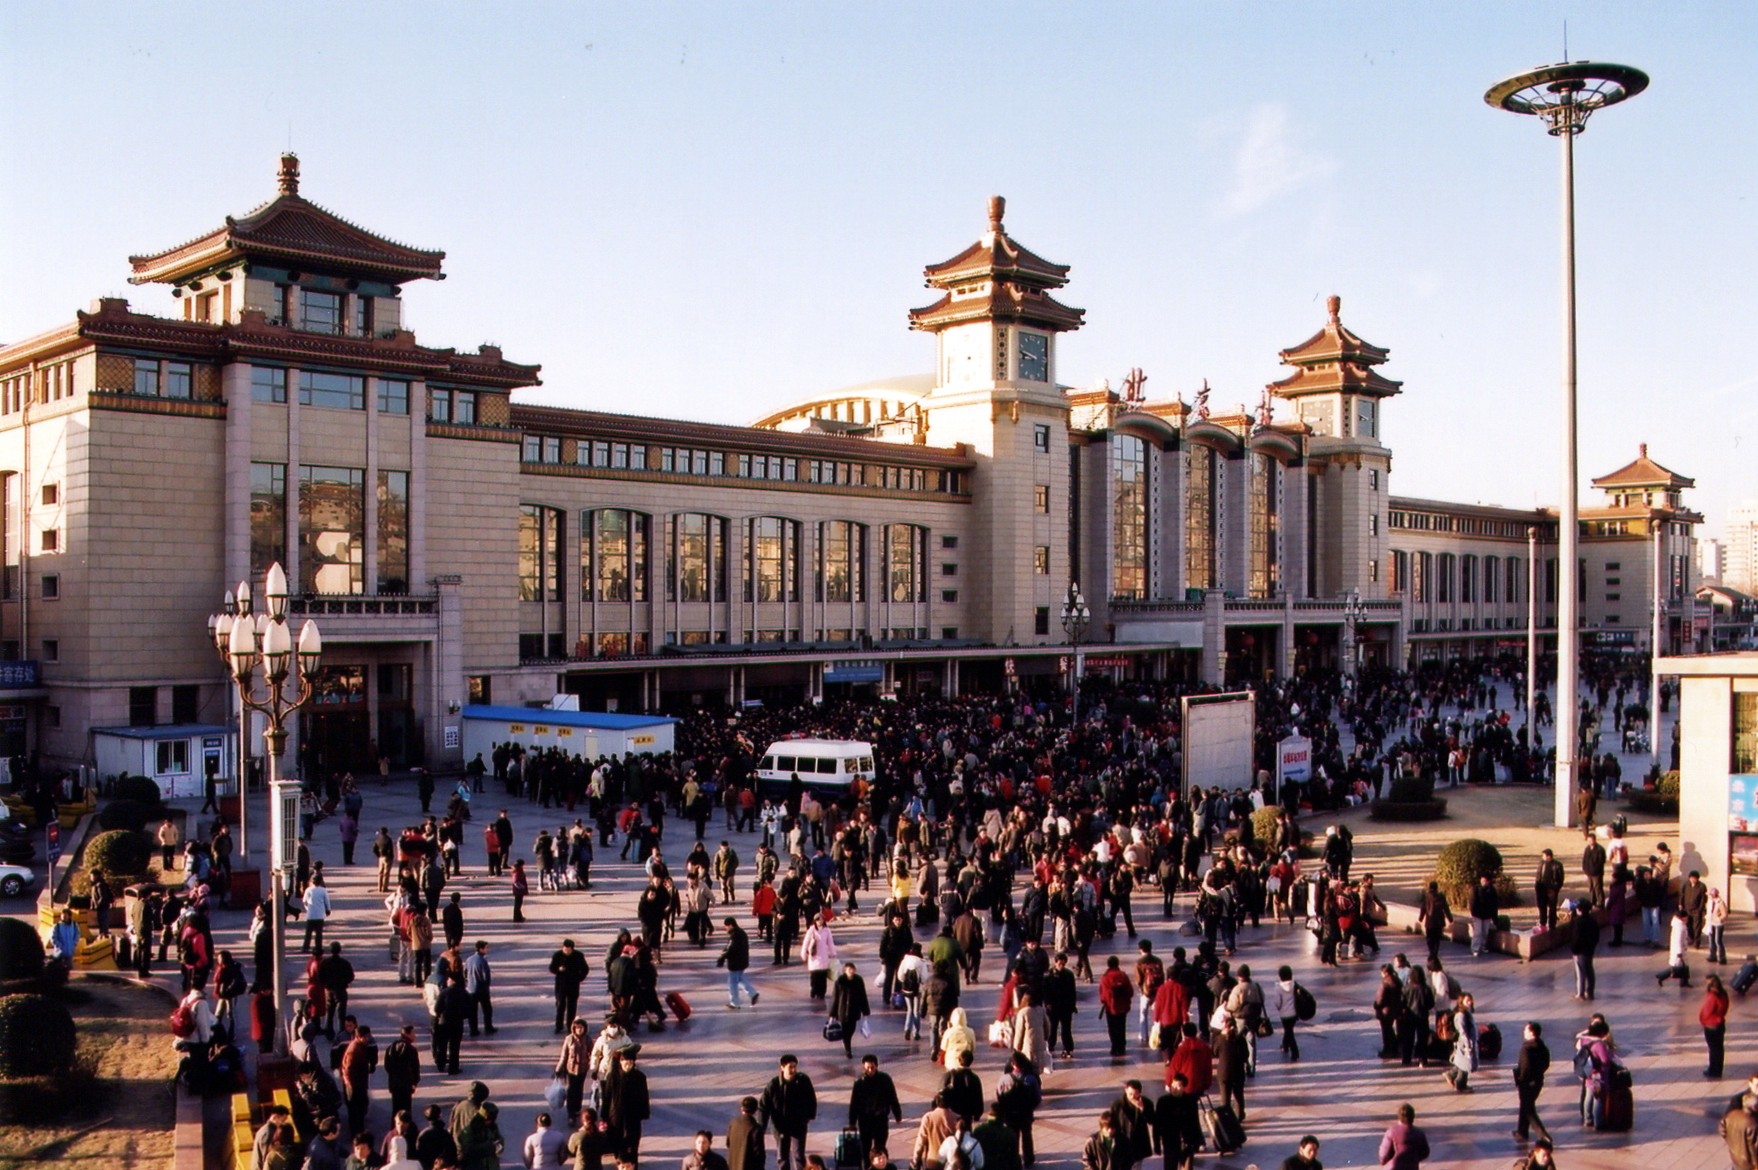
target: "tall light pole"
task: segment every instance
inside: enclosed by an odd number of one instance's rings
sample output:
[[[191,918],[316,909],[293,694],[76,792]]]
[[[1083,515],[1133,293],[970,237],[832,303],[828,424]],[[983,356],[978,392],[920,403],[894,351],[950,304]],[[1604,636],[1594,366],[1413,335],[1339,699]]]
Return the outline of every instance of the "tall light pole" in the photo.
[[[1343,668],[1346,679],[1353,680],[1359,675],[1361,658],[1358,625],[1363,613],[1362,599],[1359,589],[1351,589],[1344,597],[1344,630],[1345,640]]]
[[[1650,511],[1650,525],[1654,541],[1653,556],[1653,599],[1650,653],[1649,731],[1651,767],[1658,769],[1660,761],[1660,693],[1661,679],[1659,664],[1663,651],[1662,643],[1664,624],[1664,599],[1663,588],[1670,583],[1670,576],[1663,572],[1663,548],[1662,537],[1666,520],[1663,513]],[[1714,651],[1713,638],[1709,650]]]
[[[230,637],[232,625],[240,615],[251,620],[251,598],[248,581],[240,581],[235,591],[225,591],[221,612],[208,618],[209,633],[223,662],[230,666]],[[236,760],[239,804],[238,823],[238,858],[241,863],[247,862],[249,857],[248,774],[248,734],[249,708],[240,702],[238,706],[238,738]]]
[[[1073,719],[1078,724],[1080,713],[1080,685],[1084,671],[1084,655],[1080,648],[1090,628],[1091,617],[1090,608],[1082,596],[1077,583],[1071,583],[1061,614],[1061,622],[1070,643],[1074,648],[1073,694],[1074,700]]]
[[[294,863],[297,818],[288,806],[296,794],[282,790],[296,787],[296,782],[281,780],[280,763],[287,742],[286,718],[310,699],[322,649],[317,623],[306,620],[297,641],[297,677],[292,676],[296,649],[285,618],[289,584],[279,562],[266,574],[263,591],[267,612],[214,615],[210,622],[217,644],[224,630],[230,669],[245,719],[252,710],[265,715],[264,741],[270,803],[272,906],[271,910],[273,990],[276,1007],[275,1051],[285,1056],[287,1047],[283,1016],[287,1002],[284,964],[287,880]],[[237,594],[249,607],[248,583],[240,583]],[[287,695],[290,681],[295,693]]]
[[[1544,67],[1503,80],[1485,93],[1485,102],[1501,110],[1538,116],[1561,142],[1563,357],[1562,384],[1563,480],[1559,522],[1557,725],[1554,812],[1557,825],[1566,827],[1571,824],[1580,733],[1578,723],[1578,515],[1576,323],[1573,138],[1583,131],[1591,114],[1643,91],[1650,81],[1646,74],[1629,66],[1575,61]]]
[[[1538,650],[1537,551],[1538,526],[1532,525],[1527,528],[1528,544],[1527,585],[1528,600],[1527,613],[1527,652],[1526,707],[1527,744],[1528,754],[1536,749],[1536,729],[1535,708],[1537,693]]]

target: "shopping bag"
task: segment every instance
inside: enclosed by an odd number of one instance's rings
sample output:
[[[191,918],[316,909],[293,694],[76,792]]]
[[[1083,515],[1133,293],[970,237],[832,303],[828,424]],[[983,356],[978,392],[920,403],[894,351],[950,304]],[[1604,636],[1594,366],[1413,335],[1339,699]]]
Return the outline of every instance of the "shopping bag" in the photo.
[[[991,1047],[1005,1048],[1010,1045],[1010,1030],[1006,1022],[1001,1020],[995,1020],[988,1026],[988,1042]]]
[[[566,1097],[568,1081],[564,1075],[556,1074],[544,1090],[544,1097],[552,1112],[561,1112],[566,1104]]]

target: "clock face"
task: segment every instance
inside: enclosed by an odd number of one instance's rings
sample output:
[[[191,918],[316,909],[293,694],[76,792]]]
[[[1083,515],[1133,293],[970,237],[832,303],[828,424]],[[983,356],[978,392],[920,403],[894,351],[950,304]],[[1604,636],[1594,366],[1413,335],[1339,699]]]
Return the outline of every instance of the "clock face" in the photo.
[[[1357,406],[1357,432],[1360,437],[1375,437],[1376,404],[1370,399],[1360,399]]]
[[[1300,419],[1312,428],[1316,434],[1329,435],[1334,433],[1333,401],[1329,399],[1306,399],[1301,401],[1299,408]]]
[[[1021,380],[1048,381],[1048,337],[1043,334],[1020,331],[1018,335],[1018,376]]]

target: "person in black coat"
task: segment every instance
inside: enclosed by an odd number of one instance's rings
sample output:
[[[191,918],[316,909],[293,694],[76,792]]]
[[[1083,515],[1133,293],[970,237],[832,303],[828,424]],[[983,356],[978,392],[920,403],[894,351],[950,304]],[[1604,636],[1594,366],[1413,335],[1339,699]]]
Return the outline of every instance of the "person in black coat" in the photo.
[[[793,1053],[785,1053],[779,1060],[779,1072],[766,1086],[759,1103],[759,1117],[762,1125],[775,1131],[778,1151],[778,1170],[805,1170],[806,1162],[805,1146],[810,1124],[816,1118],[817,1104],[815,1089],[810,1077],[798,1071],[798,1059]]]
[[[1173,1074],[1170,1090],[1158,1100],[1155,1106],[1153,1138],[1155,1152],[1163,1154],[1167,1170],[1189,1170],[1194,1156],[1203,1146],[1199,1115],[1199,1098],[1190,1092],[1187,1076],[1181,1072]]]
[[[983,1112],[985,1098],[980,1077],[973,1067],[974,1053],[966,1048],[959,1053],[959,1067],[948,1071],[944,1074],[940,1094],[946,1107],[972,1124]]]
[[[848,1112],[848,1124],[860,1133],[864,1158],[870,1159],[875,1151],[888,1150],[888,1130],[891,1119],[901,1123],[903,1114],[893,1079],[887,1074],[880,1071],[878,1057],[872,1053],[862,1056],[862,1073],[852,1084]]]
[[[632,1044],[617,1051],[617,1063],[604,1082],[602,1096],[603,1111],[602,1120],[613,1137],[619,1161],[638,1162],[643,1123],[650,1117],[650,1102],[648,1081],[644,1071],[635,1066],[642,1045]]]
[[[729,1122],[726,1135],[726,1154],[729,1170],[765,1170],[766,1152],[763,1127],[758,1117],[759,1102],[756,1097],[746,1096],[740,1101],[740,1113]]]
[[[1536,1112],[1536,1100],[1543,1087],[1551,1058],[1548,1048],[1542,1039],[1542,1023],[1530,1022],[1525,1025],[1523,1041],[1513,1078],[1519,1102],[1519,1112],[1513,1136],[1520,1141],[1526,1141],[1532,1129],[1536,1129],[1540,1138],[1549,1140],[1551,1136]]]
[[[1596,986],[1594,959],[1601,932],[1600,924],[1585,901],[1577,900],[1570,904],[1572,915],[1570,920],[1573,930],[1570,949],[1574,959],[1576,978],[1575,1000],[1590,1001],[1595,998]]]
[[[853,962],[844,962],[842,974],[835,980],[829,1006],[829,1015],[840,1022],[846,1058],[853,1058],[852,1041],[861,1020],[871,1014],[868,995],[863,977],[859,975]]]
[[[552,955],[548,970],[554,975],[554,992],[556,1001],[555,1034],[563,1034],[571,1024],[576,1015],[580,986],[589,973],[589,964],[583,953],[575,949],[574,940],[564,939],[561,948]]]

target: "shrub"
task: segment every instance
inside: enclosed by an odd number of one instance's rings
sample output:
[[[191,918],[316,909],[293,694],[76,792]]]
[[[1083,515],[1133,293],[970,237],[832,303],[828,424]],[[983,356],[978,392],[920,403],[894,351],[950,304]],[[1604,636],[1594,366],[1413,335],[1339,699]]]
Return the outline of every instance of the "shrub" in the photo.
[[[1494,879],[1501,877],[1503,862],[1499,851],[1485,840],[1467,838],[1455,841],[1442,848],[1438,856],[1433,880],[1437,881],[1455,911],[1468,907],[1470,892],[1478,883],[1479,877],[1486,875]]]
[[[100,808],[96,818],[97,826],[103,830],[120,830],[143,831],[158,810],[131,799],[114,799]]]
[[[84,862],[87,870],[99,869],[107,878],[114,875],[137,876],[145,873],[154,847],[153,839],[144,832],[128,830],[112,830],[100,834],[90,840],[85,849]]]
[[[0,916],[0,980],[7,981],[36,978],[41,975],[45,962],[45,948],[37,930],[23,920]]]
[[[149,777],[124,774],[116,780],[111,793],[114,800],[127,800],[136,802],[155,810],[162,804],[162,795],[156,782]]]
[[[1656,787],[1656,792],[1659,796],[1676,800],[1680,797],[1680,776],[1678,770],[1672,770],[1664,773],[1660,778]]]
[[[1391,800],[1380,800],[1372,802],[1370,815],[1375,821],[1414,822],[1446,818],[1448,804],[1446,799],[1436,799],[1407,801]]]
[[[1266,851],[1276,838],[1280,810],[1278,806],[1269,805],[1254,811],[1251,815],[1254,837]]]
[[[47,1075],[71,1069],[74,1063],[77,1041],[76,1025],[66,1007],[51,998],[34,994],[19,994],[0,998],[0,1077],[13,1078]]]
[[[1420,776],[1408,778],[1401,777],[1393,780],[1389,786],[1386,799],[1391,802],[1415,804],[1432,800],[1434,787],[1432,776]]]

